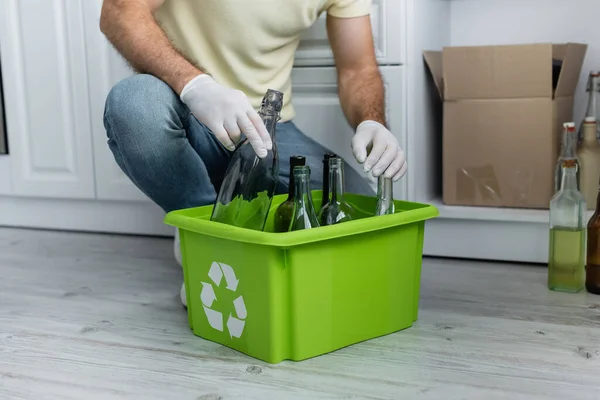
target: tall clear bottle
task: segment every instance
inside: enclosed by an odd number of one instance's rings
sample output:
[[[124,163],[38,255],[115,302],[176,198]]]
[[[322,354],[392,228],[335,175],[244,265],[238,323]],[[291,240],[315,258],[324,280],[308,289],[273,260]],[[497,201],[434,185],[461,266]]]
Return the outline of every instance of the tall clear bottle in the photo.
[[[550,228],[549,243],[548,288],[552,290],[575,293],[583,289],[584,282],[586,251],[586,219],[587,207],[584,199],[577,186],[577,165],[575,159],[567,159],[562,162],[561,167],[562,171],[560,188],[550,202]]]
[[[588,105],[586,111],[585,117],[590,117],[599,120],[600,118],[600,102],[598,98],[600,90],[600,72],[596,71],[591,71],[589,75],[588,80],[586,91],[588,92]],[[584,126],[582,122],[578,135],[578,143],[581,144],[584,139],[584,131],[583,133]],[[596,135],[596,139],[600,141],[600,127],[597,127]]]
[[[583,123],[583,141],[578,150],[578,156],[580,164],[580,174],[579,187],[589,209],[594,209],[598,192],[598,184],[600,177],[600,144],[597,139],[597,128],[598,124],[596,119],[592,117],[586,117]]]
[[[339,157],[334,157],[329,160],[329,182],[330,186],[329,193],[329,200],[321,209],[319,216],[319,221],[322,226],[335,224],[350,221],[354,218],[355,212],[354,208],[346,202],[344,196],[345,192],[344,175],[344,160]]]
[[[310,167],[305,165],[306,166],[296,166],[293,171],[295,183],[295,195],[293,213],[288,231],[294,231],[314,228],[319,227],[319,224],[312,198],[310,183],[311,172],[310,171]]]
[[[565,160],[574,160],[576,165],[577,188],[579,188],[580,179],[579,178],[580,165],[577,153],[577,137],[575,125],[573,122],[568,122],[563,124],[563,130],[560,154],[557,161],[555,172],[555,193],[559,190],[562,179],[562,165]]]
[[[322,187],[323,185],[322,192],[322,196],[321,209],[329,202],[330,182],[329,160],[338,156],[333,153],[326,153],[323,158],[323,170]]]
[[[274,216],[274,222],[275,232],[288,232],[294,209],[295,195],[296,192],[294,174],[294,168],[297,166],[304,166],[306,162],[305,157],[299,156],[292,156],[290,159],[290,164],[288,198],[278,206]]]
[[[390,214],[394,214],[395,210],[393,195],[393,182],[391,178],[384,178],[382,174],[378,178],[377,202],[375,215],[380,216]]]
[[[263,98],[259,113],[271,137],[273,144],[272,150],[262,159],[258,157],[247,139],[243,140],[236,149],[225,173],[224,179],[214,205],[210,220],[249,229],[263,231],[276,186],[279,172],[278,154],[276,143],[276,125],[279,120],[283,102],[283,93],[269,89]]]

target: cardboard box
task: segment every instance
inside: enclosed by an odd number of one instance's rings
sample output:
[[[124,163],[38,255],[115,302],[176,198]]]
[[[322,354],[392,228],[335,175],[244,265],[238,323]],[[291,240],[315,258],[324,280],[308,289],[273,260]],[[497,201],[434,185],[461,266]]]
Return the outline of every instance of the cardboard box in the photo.
[[[569,43],[565,44],[543,44],[488,46],[448,47],[440,51],[425,51],[424,57],[443,101],[443,203],[450,205],[485,206],[525,208],[547,208],[554,193],[554,173],[561,142],[562,123],[572,121],[573,99],[587,49],[585,44]]]

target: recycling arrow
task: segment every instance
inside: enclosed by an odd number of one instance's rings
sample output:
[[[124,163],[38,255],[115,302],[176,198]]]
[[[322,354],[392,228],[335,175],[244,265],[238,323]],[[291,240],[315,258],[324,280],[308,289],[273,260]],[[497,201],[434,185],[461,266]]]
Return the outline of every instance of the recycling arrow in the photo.
[[[216,262],[213,262],[211,266],[208,274],[211,279],[215,284],[217,287],[220,286],[220,283],[223,276],[220,265]]]
[[[235,292],[237,288],[239,281],[236,277],[234,272],[231,266],[228,265],[223,263],[220,263],[221,268],[225,277],[225,279],[227,283],[227,289],[228,289]]]
[[[216,295],[214,291],[213,286],[210,284],[205,282],[201,282],[203,286],[201,292],[200,296],[203,304],[207,307],[210,308],[215,300],[216,300]]]
[[[240,338],[244,328],[245,322],[245,321],[238,319],[234,317],[230,314],[227,323],[227,327],[231,338],[232,337]]]

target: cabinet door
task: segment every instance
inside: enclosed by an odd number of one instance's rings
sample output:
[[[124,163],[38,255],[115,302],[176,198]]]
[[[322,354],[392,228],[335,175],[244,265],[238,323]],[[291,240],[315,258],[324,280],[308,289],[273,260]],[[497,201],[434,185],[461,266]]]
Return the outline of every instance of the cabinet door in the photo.
[[[17,195],[62,198],[94,198],[93,161],[87,83],[84,33],[81,8],[83,1],[37,0],[5,0],[0,3],[0,46],[2,50],[2,68],[5,105],[12,187],[12,192]]]
[[[293,100],[296,113],[295,124],[306,134],[345,159],[350,166],[363,174],[362,166],[357,163],[352,155],[351,142],[354,132],[347,122],[340,105],[338,94],[336,71],[334,67],[321,67],[317,68],[295,68],[293,74]],[[386,112],[391,131],[396,135],[402,148],[406,149],[405,120],[405,112],[403,86],[404,67],[381,67],[385,88]],[[402,179],[394,185],[394,195],[396,199],[406,199],[406,179]],[[369,174],[365,174],[375,190],[377,186],[377,180]]]
[[[380,64],[405,64],[405,59],[405,8],[406,0],[372,0],[371,22],[377,59]],[[295,62],[295,66],[329,66],[334,65],[333,55],[331,51],[326,28],[326,13],[323,13],[313,26],[302,36],[297,53]]]
[[[134,185],[118,166],[108,146],[106,132],[103,121],[104,106],[106,98],[113,85],[122,79],[134,74],[125,61],[107,40],[99,28],[99,23],[102,1],[82,0],[84,11],[88,63],[91,116],[91,127],[94,149],[94,157],[96,176],[96,186],[97,198],[103,200],[149,201],[145,195]]]

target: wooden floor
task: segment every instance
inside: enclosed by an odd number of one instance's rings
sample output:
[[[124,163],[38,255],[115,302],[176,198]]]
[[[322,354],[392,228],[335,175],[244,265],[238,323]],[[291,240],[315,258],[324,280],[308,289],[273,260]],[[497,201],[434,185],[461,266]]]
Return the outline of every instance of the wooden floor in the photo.
[[[357,345],[307,361],[267,365],[229,349],[193,336],[188,328],[186,312],[177,298],[183,274],[173,258],[171,240],[24,230],[0,229],[0,399],[381,399],[600,399],[600,297],[583,293],[572,295],[547,291],[544,267],[430,259],[424,261],[419,322],[408,330]]]

